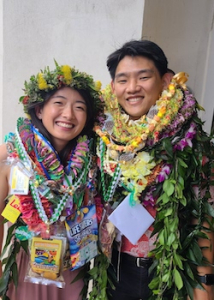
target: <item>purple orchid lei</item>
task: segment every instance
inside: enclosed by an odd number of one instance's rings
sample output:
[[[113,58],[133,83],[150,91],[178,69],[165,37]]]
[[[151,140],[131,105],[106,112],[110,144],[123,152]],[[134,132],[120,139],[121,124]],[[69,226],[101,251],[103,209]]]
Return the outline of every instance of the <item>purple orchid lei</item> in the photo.
[[[164,138],[170,137],[176,134],[181,128],[186,121],[194,114],[196,105],[196,101],[193,95],[187,90],[182,93],[184,93],[184,97],[183,104],[172,122],[167,126],[166,130],[162,131],[159,135],[158,140],[159,141]],[[150,138],[147,141],[147,145],[151,147],[155,144],[154,140]]]
[[[172,136],[181,129],[182,125],[193,115],[195,111],[196,101],[192,94],[189,93],[189,91],[184,91],[184,99],[183,104],[181,108],[176,117],[168,127],[167,131],[162,132],[160,139]],[[173,151],[183,151],[187,147],[192,147],[192,141],[196,134],[196,124],[193,122],[191,122],[189,127],[184,134],[183,138],[176,142],[176,141],[179,136],[172,141],[173,147]],[[164,182],[168,178],[172,168],[172,165],[167,163],[162,166],[161,170],[157,176],[155,180],[156,184]],[[153,195],[156,189],[155,185],[151,185],[148,190],[144,196],[143,204],[146,206],[150,205],[154,206],[158,197]],[[152,145],[152,140],[148,141],[150,147]]]

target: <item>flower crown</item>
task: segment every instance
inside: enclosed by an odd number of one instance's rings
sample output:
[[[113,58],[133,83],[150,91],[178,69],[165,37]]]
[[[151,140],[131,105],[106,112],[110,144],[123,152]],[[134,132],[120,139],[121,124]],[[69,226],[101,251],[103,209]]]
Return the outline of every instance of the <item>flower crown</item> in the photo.
[[[66,65],[59,66],[55,60],[56,69],[52,71],[47,67],[35,76],[36,75],[32,75],[29,82],[25,81],[24,86],[25,86],[24,93],[25,91],[25,96],[20,97],[19,102],[23,104],[25,113],[28,113],[28,104],[35,102],[44,102],[46,93],[59,89],[64,86],[70,87],[76,89],[88,91],[91,97],[94,101],[95,113],[96,116],[102,108],[102,103],[100,97],[101,81],[94,82],[93,77],[76,69]]]

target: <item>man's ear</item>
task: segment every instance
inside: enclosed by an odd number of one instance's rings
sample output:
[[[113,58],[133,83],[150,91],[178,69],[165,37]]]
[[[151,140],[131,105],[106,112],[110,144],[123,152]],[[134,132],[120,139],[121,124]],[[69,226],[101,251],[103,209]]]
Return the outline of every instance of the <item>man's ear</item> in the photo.
[[[114,85],[114,81],[112,79],[111,84],[111,88],[113,95],[114,93],[115,88]]]
[[[42,120],[42,109],[38,104],[35,108],[35,112],[37,117],[38,117],[38,119]]]
[[[163,86],[163,90],[167,88],[170,83],[173,76],[173,75],[169,73],[165,73],[162,78]]]

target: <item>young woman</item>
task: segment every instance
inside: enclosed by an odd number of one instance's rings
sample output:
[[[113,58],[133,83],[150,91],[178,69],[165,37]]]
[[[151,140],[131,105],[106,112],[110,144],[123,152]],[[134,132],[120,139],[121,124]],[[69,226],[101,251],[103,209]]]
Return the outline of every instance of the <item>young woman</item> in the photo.
[[[45,241],[53,240],[52,235],[56,236],[56,242],[55,247],[63,248],[65,238],[61,240],[60,236],[66,236],[64,220],[82,206],[87,191],[87,198],[93,194],[92,156],[90,152],[92,140],[92,129],[102,108],[99,91],[100,83],[95,83],[92,77],[73,68],[56,64],[56,69],[52,71],[48,68],[36,75],[31,77],[29,82],[25,82],[25,96],[21,97],[20,101],[24,106],[24,110],[28,117],[18,119],[16,131],[7,135],[5,139],[6,143],[0,146],[0,198],[1,224],[4,217],[11,222],[8,232],[7,245],[12,237],[12,243],[9,247],[9,251],[5,261],[4,271],[1,280],[0,296],[8,296],[10,300],[21,299],[41,300],[46,299],[57,300],[64,299],[81,300],[80,293],[83,287],[83,280],[79,280],[74,283],[70,284],[73,279],[78,275],[79,269],[70,272],[69,258],[62,263],[69,268],[62,272],[62,280],[58,282],[56,278],[61,271],[50,272],[39,282],[48,284],[33,284],[38,279],[34,280],[35,270],[31,268],[31,273],[28,271],[32,257],[23,250],[29,249],[25,245],[30,244],[28,238],[34,236]],[[43,249],[40,244],[36,249],[35,260],[47,255],[46,263],[49,269],[51,263],[56,264],[56,251],[62,258],[67,253],[70,259],[69,251],[51,249]],[[1,225],[0,236],[1,246],[3,237],[3,225]],[[56,287],[65,285],[64,289]],[[29,248],[32,254],[34,248]],[[27,277],[29,282],[24,282]]]

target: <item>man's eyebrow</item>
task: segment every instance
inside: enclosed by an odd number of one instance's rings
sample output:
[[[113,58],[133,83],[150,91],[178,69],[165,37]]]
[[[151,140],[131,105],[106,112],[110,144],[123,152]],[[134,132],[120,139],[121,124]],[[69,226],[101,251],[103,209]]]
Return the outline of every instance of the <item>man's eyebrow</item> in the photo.
[[[134,72],[135,73],[137,74],[135,75],[142,75],[140,74],[150,73],[150,74],[154,73],[154,70],[150,69],[144,69]],[[117,78],[117,79],[121,77],[125,77],[129,76],[130,73],[132,73],[132,72],[122,72],[117,74],[116,73],[115,78]]]

